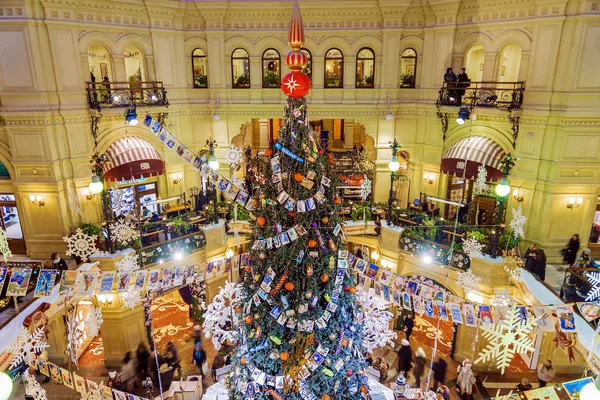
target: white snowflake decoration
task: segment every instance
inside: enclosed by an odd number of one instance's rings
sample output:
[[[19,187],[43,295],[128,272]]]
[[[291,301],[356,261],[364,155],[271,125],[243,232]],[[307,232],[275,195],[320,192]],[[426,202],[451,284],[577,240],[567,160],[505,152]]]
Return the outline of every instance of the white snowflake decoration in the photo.
[[[27,369],[23,374],[23,378],[25,382],[26,389],[26,393],[30,396],[35,400],[47,400],[45,389],[41,387],[34,374],[30,375]]]
[[[595,301],[600,299],[600,272],[588,272],[584,275],[588,278],[588,280],[591,285],[591,289],[587,292],[585,301]]]
[[[67,237],[63,237],[63,239],[67,245],[67,250],[65,254],[68,255],[77,256],[85,259],[87,258],[98,250],[96,247],[96,237],[87,234],[82,231],[81,228],[77,228],[75,233]]]
[[[121,295],[123,300],[123,307],[121,308],[129,308],[133,310],[141,301],[141,293],[138,291],[130,291],[132,292],[125,293]]]
[[[360,194],[361,198],[366,201],[369,197],[372,191],[372,181],[367,177],[365,177],[363,183]]]
[[[204,317],[203,329],[207,338],[211,338],[216,351],[220,350],[222,344],[229,340],[235,340],[238,334],[237,330],[233,328],[227,330],[225,329],[230,323],[232,327],[237,324],[238,316],[234,309],[242,301],[241,290],[241,286],[235,283],[231,283],[227,282],[226,284],[213,299],[206,309]]]
[[[44,349],[49,347],[48,343],[45,340],[45,331],[44,327],[39,327],[32,335],[27,328],[22,327],[18,336],[6,349],[7,352],[14,355],[8,369],[12,369],[24,362],[28,365],[31,365],[34,361],[38,353],[41,353]]]
[[[8,262],[8,258],[12,257],[13,256],[8,243],[8,237],[6,231],[0,228],[0,253],[2,253],[4,260],[5,263]]]
[[[516,303],[514,297],[509,294],[507,287],[502,289],[494,289],[495,296],[491,303],[495,307],[513,307]]]
[[[118,219],[118,220],[110,224],[109,227],[111,235],[115,241],[125,246],[139,237],[139,233],[133,224],[125,221],[124,219]]]
[[[231,144],[229,150],[228,148],[226,158],[226,162],[230,167],[232,169],[236,169],[243,161],[243,153],[242,149],[239,148],[232,144]]]
[[[465,292],[465,294],[473,291],[477,289],[480,282],[481,278],[475,275],[470,268],[464,272],[462,271],[458,272],[458,277],[457,284],[462,287]]]
[[[477,178],[474,183],[473,190],[475,194],[487,195],[491,193],[491,189],[487,182],[487,171],[484,165],[480,165],[478,168]]]
[[[512,209],[513,213],[511,223],[510,221],[510,226],[513,230],[515,239],[519,236],[524,237],[524,226],[527,221],[527,219],[523,214],[522,204],[520,204],[518,209]]]
[[[463,242],[463,249],[465,253],[471,257],[477,257],[481,258],[483,255],[482,251],[485,246],[485,245],[477,241],[475,238],[472,237],[467,239]]]
[[[116,262],[116,267],[119,272],[133,272],[139,270],[140,267],[138,263],[138,258],[135,251],[124,256],[121,260]]]
[[[67,324],[66,323],[67,331],[67,351],[70,357],[71,362],[76,366],[78,365],[78,356],[77,354],[80,341],[84,333],[79,327],[79,322],[76,313],[76,308],[72,308],[68,313]]]
[[[385,306],[378,302],[371,296],[364,292],[358,295],[358,302],[362,310],[359,316],[357,323],[364,327],[364,335],[362,343],[363,350],[371,354],[376,347],[384,347],[388,344],[393,345],[397,335],[394,331],[389,328],[390,322],[393,318],[393,314],[387,311]]]
[[[83,212],[82,212],[79,200],[79,196],[76,190],[69,189],[68,193],[69,203],[71,208],[77,215],[82,216],[83,216]]]
[[[514,248],[509,251],[502,251],[504,269],[510,277],[518,282],[522,281],[522,270],[524,265],[521,259]]]
[[[475,363],[490,361],[495,359],[497,367],[501,370],[501,374],[504,374],[505,369],[509,364],[516,353],[524,354],[535,350],[534,340],[529,336],[539,319],[532,316],[530,316],[526,322],[521,319],[519,309],[514,306],[510,309],[504,320],[500,323],[494,323],[487,326],[481,326],[482,335],[488,342],[487,346],[479,353],[479,356]]]
[[[100,328],[103,322],[103,320],[101,308],[97,307],[94,307],[89,315],[84,322],[85,327],[88,337],[96,337],[100,332]]]

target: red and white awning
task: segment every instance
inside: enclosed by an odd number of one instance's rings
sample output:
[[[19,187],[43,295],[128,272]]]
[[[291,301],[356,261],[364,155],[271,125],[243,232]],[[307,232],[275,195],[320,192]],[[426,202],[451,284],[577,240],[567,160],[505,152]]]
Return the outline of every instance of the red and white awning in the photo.
[[[104,179],[110,181],[118,181],[136,179],[163,174],[165,170],[165,164],[157,150],[150,143],[140,138],[131,136],[119,139],[110,145],[105,154],[107,159],[103,167],[104,173]]]
[[[486,167],[488,181],[497,181],[502,178],[503,174],[499,167],[500,161],[505,157],[506,153],[500,145],[491,139],[480,136],[472,136],[463,139],[456,143],[449,149],[444,154],[441,164],[441,171],[447,173],[461,177],[464,176],[468,179],[476,178],[478,166],[482,165]]]

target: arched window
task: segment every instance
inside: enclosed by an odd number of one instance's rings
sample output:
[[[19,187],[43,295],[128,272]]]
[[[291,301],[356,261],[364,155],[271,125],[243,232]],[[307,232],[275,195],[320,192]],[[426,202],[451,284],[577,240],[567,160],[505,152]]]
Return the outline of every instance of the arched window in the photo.
[[[250,65],[248,52],[242,48],[238,48],[233,51],[231,60],[232,70],[232,88],[250,88]]]
[[[143,82],[146,80],[145,61],[144,55],[142,51],[137,47],[133,46],[127,46],[124,50],[124,58],[125,68],[127,79],[131,87],[135,86],[139,82]]]
[[[205,52],[202,48],[193,49],[192,56],[193,80],[193,88],[208,88],[207,73],[207,57]]]
[[[519,80],[519,76],[521,60],[521,46],[514,43],[512,43],[505,46],[499,54],[498,61],[497,82],[516,82]]]
[[[88,61],[90,72],[90,81],[95,82],[100,82],[104,80],[104,78],[108,78],[108,81],[114,81],[114,76],[112,72],[112,61],[110,53],[104,46],[97,44],[91,44],[88,49]]]
[[[301,48],[300,51],[305,54],[307,58],[307,62],[306,66],[302,69],[302,73],[306,74],[312,81],[312,56],[311,52],[307,49],[305,48]]]
[[[374,88],[374,77],[375,55],[372,49],[368,48],[363,48],[358,51],[356,62],[356,77],[355,88]]]
[[[475,45],[470,48],[466,53],[464,65],[466,69],[466,72],[471,81],[476,82],[482,82],[484,64],[485,58],[485,54],[483,46],[479,45]]]
[[[403,51],[401,55],[400,70],[400,87],[405,88],[415,88],[416,79],[417,63],[417,54],[415,50],[411,48],[408,48]]]
[[[281,60],[279,52],[276,50],[271,48],[264,51],[262,58],[262,67],[263,75],[262,84],[263,88],[279,88],[281,79],[281,70],[280,66]]]
[[[334,48],[327,51],[325,55],[325,88],[343,88],[343,53],[338,49]]]

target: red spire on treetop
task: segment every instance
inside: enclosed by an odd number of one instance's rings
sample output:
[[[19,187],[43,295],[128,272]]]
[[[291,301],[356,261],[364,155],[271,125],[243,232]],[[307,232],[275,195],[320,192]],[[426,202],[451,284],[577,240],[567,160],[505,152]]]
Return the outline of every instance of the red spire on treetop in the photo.
[[[292,11],[290,27],[289,29],[288,44],[295,50],[300,49],[304,42],[304,34],[302,18],[299,6],[298,1],[296,0]]]

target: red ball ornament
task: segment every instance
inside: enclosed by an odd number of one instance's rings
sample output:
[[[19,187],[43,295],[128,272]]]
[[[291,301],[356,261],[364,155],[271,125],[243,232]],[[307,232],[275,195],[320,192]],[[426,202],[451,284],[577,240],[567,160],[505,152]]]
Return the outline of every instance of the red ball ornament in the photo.
[[[306,96],[309,92],[311,88],[311,81],[309,77],[300,71],[294,70],[287,74],[283,79],[280,86],[285,95],[290,97],[297,98],[301,98]]]
[[[347,376],[350,377],[351,377],[353,373],[352,370],[348,369],[347,372]]]
[[[266,220],[263,216],[257,218],[257,224],[260,226],[264,226],[266,222]]]
[[[289,216],[293,218],[294,216],[295,218],[296,213],[293,211],[291,211],[287,214],[289,214]]]
[[[344,286],[343,289],[345,292],[349,292],[350,291],[350,287],[348,286]]]
[[[268,149],[265,149],[264,153],[266,156],[270,156],[274,153],[273,152],[271,148],[266,148]]]

